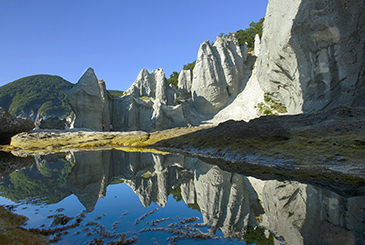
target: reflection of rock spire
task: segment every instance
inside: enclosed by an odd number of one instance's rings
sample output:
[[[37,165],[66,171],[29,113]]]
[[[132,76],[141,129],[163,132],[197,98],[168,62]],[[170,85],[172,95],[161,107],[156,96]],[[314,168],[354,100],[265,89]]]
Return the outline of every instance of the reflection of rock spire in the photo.
[[[89,212],[93,211],[99,197],[104,197],[106,192],[106,186],[111,183],[109,165],[111,164],[111,151],[94,151],[90,152],[77,152],[74,154],[76,163],[68,177],[68,186],[72,193],[76,195],[79,200],[83,205]]]
[[[205,223],[213,227],[213,231],[219,228],[225,237],[229,237],[244,240],[248,226],[260,225],[284,238],[285,242],[292,244],[332,243],[336,241],[355,244],[363,239],[365,215],[365,197],[345,198],[331,191],[293,181],[261,180],[221,170],[219,167],[205,163],[197,159],[174,154],[160,155],[149,153],[129,153],[117,150],[110,151],[82,152],[75,153],[76,163],[68,177],[69,187],[88,211],[92,211],[99,197],[104,196],[107,185],[116,177],[126,179],[133,190],[139,197],[143,205],[147,207],[153,202],[161,206],[165,206],[171,190],[180,186],[181,196],[185,203],[190,204],[197,203],[200,209]]]
[[[220,227],[225,237],[230,237],[242,240],[249,225],[254,226],[256,222],[255,218],[264,212],[263,211],[257,199],[251,200],[253,189],[245,180],[246,177],[221,170],[219,167],[206,164],[202,162],[197,169],[194,182],[197,194],[197,201],[201,210],[205,223],[213,227],[213,231]]]
[[[262,181],[262,202],[265,209],[265,213],[262,217],[261,225],[277,233],[284,238],[288,244],[356,244],[364,239],[365,227],[360,223],[365,221],[365,197],[360,197],[346,198],[328,190],[292,181],[283,181],[270,180],[268,181]]]

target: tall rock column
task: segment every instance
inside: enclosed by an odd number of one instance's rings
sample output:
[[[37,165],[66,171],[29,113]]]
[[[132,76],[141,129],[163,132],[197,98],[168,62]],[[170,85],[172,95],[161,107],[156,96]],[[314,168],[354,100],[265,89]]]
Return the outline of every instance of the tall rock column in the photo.
[[[196,63],[193,73],[193,79],[191,88],[192,98],[194,106],[199,113],[213,115],[226,106],[230,99],[238,94],[241,83],[244,77],[244,63],[247,57],[247,47],[239,45],[237,38],[234,34],[228,37],[217,37],[216,42],[212,46],[207,40],[200,46]]]
[[[179,73],[178,82],[178,92],[180,99],[184,100],[192,98],[191,97],[191,92],[192,80],[193,78],[191,70],[183,70]]]
[[[110,114],[111,114],[110,107],[110,103],[107,92],[105,83],[103,80],[99,80],[98,83],[100,91],[100,95],[102,100],[102,122],[100,122],[106,126],[106,128],[109,127],[110,123],[111,123]]]
[[[312,112],[342,106],[365,106],[365,0],[296,0],[283,3],[281,0],[270,0],[265,18],[259,61],[257,66],[258,70],[258,78],[263,90],[270,95],[277,102],[285,105],[289,113]]]
[[[152,71],[152,75],[154,79],[156,86],[156,99],[158,99],[162,102],[166,104],[168,101],[168,97],[167,93],[169,88],[169,85],[165,77],[165,74],[161,68]]]
[[[102,130],[102,124],[106,123],[106,129],[109,125],[110,119],[107,93],[105,89],[105,83],[100,82],[100,86],[97,78],[92,68],[89,68],[83,75],[78,82],[70,91],[68,97],[69,104],[76,115],[75,124],[74,123],[75,128],[87,128],[98,131]]]

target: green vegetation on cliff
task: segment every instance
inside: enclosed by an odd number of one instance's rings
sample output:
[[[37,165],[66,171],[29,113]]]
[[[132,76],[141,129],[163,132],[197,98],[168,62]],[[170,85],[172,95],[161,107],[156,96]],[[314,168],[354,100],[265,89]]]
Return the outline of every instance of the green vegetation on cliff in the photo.
[[[56,115],[62,118],[66,117],[72,112],[71,108],[67,102],[67,95],[73,84],[58,76],[46,75],[34,75],[19,79],[0,87],[0,106],[9,111],[13,115],[22,115],[31,113],[43,115]]]
[[[240,30],[236,32],[238,40],[241,46],[242,45],[244,45],[246,41],[248,45],[248,49],[251,50],[254,48],[255,36],[257,34],[259,34],[260,37],[262,37],[263,27],[264,18],[262,18],[257,22],[252,22],[248,25],[251,27],[244,29],[246,30]]]
[[[124,92],[125,91],[117,90],[106,90],[113,96],[119,96],[119,97],[123,96]]]
[[[247,42],[248,47],[249,51],[254,49],[255,36],[257,33],[261,37],[262,35],[264,18],[262,18],[257,22],[252,21],[249,25],[249,27],[244,30],[238,30],[236,33],[240,45],[244,45]],[[174,84],[177,88],[177,85],[179,73],[175,71],[173,71],[173,72],[168,80],[169,84]],[[193,71],[194,67],[195,67],[196,61],[187,64],[183,66],[183,70],[189,70]],[[226,37],[230,35],[230,34],[226,35],[222,33],[221,32],[220,37]]]
[[[171,84],[172,84],[176,87],[178,87],[178,81],[179,73],[175,71],[174,70],[172,74],[171,74],[169,79],[167,79],[170,85]]]

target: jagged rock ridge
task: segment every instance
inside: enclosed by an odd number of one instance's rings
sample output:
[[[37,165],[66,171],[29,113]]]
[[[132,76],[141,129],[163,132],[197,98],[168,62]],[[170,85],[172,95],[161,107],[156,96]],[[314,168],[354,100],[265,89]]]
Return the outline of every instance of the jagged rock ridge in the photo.
[[[88,69],[70,93],[69,102],[76,115],[75,128],[89,128],[100,131],[102,124],[108,125],[112,124],[114,130],[123,131],[141,130],[146,131],[151,131],[191,125],[199,125],[203,123],[218,123],[229,119],[248,120],[257,117],[255,105],[263,100],[263,93],[257,83],[253,67],[256,59],[252,56],[248,57],[246,45],[240,46],[235,35],[231,35],[227,37],[218,37],[213,47],[206,41],[200,46],[197,62],[193,72],[184,70],[180,74],[177,88],[168,83],[162,68],[153,70],[150,74],[146,69],[142,69],[136,80],[123,96],[119,97],[105,96],[106,92],[104,85],[98,88],[98,81],[92,69]],[[223,109],[227,107],[231,110],[247,111],[247,113],[234,113],[228,112],[218,113]],[[235,98],[243,96],[250,99],[240,99],[238,103],[234,103]],[[248,100],[252,100],[255,104]]]
[[[177,89],[167,83],[164,72],[160,68],[149,73],[146,69],[142,70],[129,90],[127,96],[112,99],[109,115],[102,116],[106,124],[109,119],[117,130],[127,131],[132,130],[142,130],[149,131],[189,125],[216,124],[231,119],[248,121],[263,114],[275,113],[275,106],[265,103],[269,100],[283,108],[278,114],[287,113],[294,114],[312,112],[343,106],[365,106],[365,59],[364,40],[365,0],[357,1],[320,1],[296,0],[284,5],[278,0],[272,0],[268,6],[264,25],[262,41],[258,35],[255,38],[255,55],[249,54],[246,45],[240,46],[235,35],[231,34],[225,37],[218,37],[213,45],[207,40],[201,44],[193,72],[184,70],[180,74]],[[81,118],[88,116],[82,114],[84,110],[81,104],[73,107],[79,120],[89,122]],[[96,129],[101,127],[76,122],[75,127],[87,127]],[[95,99],[93,103],[100,108],[105,108],[104,103]],[[101,123],[100,116],[94,116],[96,125]]]

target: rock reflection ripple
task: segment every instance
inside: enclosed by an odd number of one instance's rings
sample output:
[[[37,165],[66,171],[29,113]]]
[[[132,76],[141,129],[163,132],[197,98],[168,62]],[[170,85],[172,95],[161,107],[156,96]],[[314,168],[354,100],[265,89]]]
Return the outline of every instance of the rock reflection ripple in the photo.
[[[154,203],[162,207],[166,205],[170,193],[178,188],[182,199],[186,204],[193,205],[202,213],[204,224],[210,226],[213,233],[218,229],[222,231],[225,238],[234,238],[240,240],[248,240],[252,233],[247,231],[255,227],[260,227],[267,238],[274,234],[282,239],[283,244],[357,244],[365,239],[365,196],[347,198],[326,189],[294,181],[263,180],[225,171],[214,165],[206,163],[199,159],[179,154],[161,154],[145,152],[127,152],[120,150],[107,150],[71,152],[48,155],[35,155],[38,170],[42,165],[68,161],[73,166],[67,176],[67,188],[61,189],[66,192],[64,196],[73,193],[90,213],[93,210],[98,200],[106,195],[106,187],[114,181],[122,179],[138,196],[142,204],[147,207]]]

